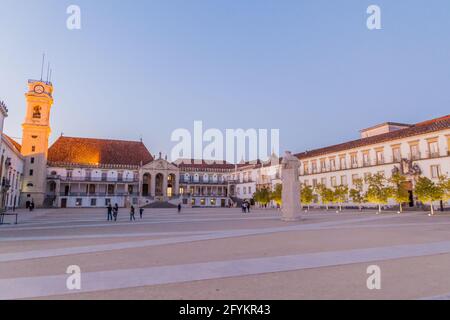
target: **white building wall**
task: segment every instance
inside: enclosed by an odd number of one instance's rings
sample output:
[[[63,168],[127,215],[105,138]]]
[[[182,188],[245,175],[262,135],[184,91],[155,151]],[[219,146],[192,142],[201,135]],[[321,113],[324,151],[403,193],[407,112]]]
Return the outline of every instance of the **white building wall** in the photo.
[[[5,207],[9,209],[15,207],[17,208],[20,204],[20,195],[22,188],[23,175],[24,165],[24,159],[17,149],[2,135],[1,144],[1,153],[5,162],[8,158],[10,164],[7,168],[4,163],[2,164],[3,168],[3,173],[0,179],[4,178],[8,179],[10,187],[4,194],[5,198]]]

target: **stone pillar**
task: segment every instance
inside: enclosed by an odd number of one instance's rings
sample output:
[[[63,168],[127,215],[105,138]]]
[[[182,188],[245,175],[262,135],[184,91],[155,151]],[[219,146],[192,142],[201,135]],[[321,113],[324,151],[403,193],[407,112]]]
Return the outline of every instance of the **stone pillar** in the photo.
[[[174,175],[174,180],[175,180],[173,184],[173,195],[178,196],[180,193],[179,188],[180,190],[179,179],[180,179],[179,175],[175,174]]]
[[[163,197],[166,198],[167,196],[168,180],[167,182],[168,177],[169,176],[164,174],[163,177]]]
[[[289,152],[287,152],[283,158],[282,163],[282,187],[283,185],[282,194],[282,221],[296,221],[300,219],[301,208],[300,199],[300,187],[298,174],[299,164],[299,160]]]
[[[156,175],[149,175],[150,183],[149,182],[150,190],[150,197],[154,197],[155,196],[156,182]]]

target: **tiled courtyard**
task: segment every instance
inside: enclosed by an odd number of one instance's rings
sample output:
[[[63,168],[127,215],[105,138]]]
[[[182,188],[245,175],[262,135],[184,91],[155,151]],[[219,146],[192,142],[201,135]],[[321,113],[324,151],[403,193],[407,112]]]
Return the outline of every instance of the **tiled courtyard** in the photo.
[[[0,299],[219,299],[438,299],[450,297],[450,214],[431,217],[422,212],[399,214],[389,212],[377,215],[373,212],[313,212],[304,214],[300,222],[287,223],[280,221],[278,210],[254,210],[249,214],[244,214],[238,209],[184,209],[180,215],[174,209],[147,209],[142,220],[136,214],[137,222],[130,222],[128,212],[122,209],[117,222],[106,222],[106,210],[74,209],[59,209],[32,213],[20,212],[18,225],[0,225]],[[81,291],[69,291],[66,286],[67,268],[73,264],[81,267]],[[381,290],[367,289],[367,269],[371,264],[381,267]]]

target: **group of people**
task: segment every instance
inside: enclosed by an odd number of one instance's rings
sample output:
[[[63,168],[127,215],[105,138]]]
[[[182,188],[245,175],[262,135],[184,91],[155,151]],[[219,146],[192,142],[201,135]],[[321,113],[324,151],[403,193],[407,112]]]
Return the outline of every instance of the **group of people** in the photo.
[[[119,211],[119,207],[117,203],[114,206],[114,207],[110,204],[108,205],[107,210],[107,220],[110,221],[117,221]],[[135,207],[133,206],[131,206],[130,211],[130,221],[134,221],[136,220],[135,215]],[[144,208],[140,208],[139,211],[140,215],[140,219],[142,219],[143,218]]]
[[[110,204],[108,205],[107,210],[107,220],[110,221],[117,221],[119,211],[119,207],[117,203],[114,206],[114,207]],[[135,207],[132,205],[130,208],[130,221],[136,221],[135,214]],[[140,219],[143,219],[144,209],[142,206],[141,208],[139,208]],[[182,207],[180,203],[177,207],[178,213],[181,213]]]
[[[250,203],[246,202],[243,202],[241,206],[242,212],[245,213],[250,213],[251,206]]]

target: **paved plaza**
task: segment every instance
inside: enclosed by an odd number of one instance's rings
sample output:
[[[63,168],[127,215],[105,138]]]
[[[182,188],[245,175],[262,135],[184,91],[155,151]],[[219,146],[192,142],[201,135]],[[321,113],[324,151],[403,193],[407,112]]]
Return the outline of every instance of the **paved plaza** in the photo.
[[[130,223],[128,212],[122,208],[117,222],[106,222],[106,210],[92,209],[59,209],[20,213],[18,225],[0,225],[0,299],[263,299],[445,299],[450,296],[450,214],[430,217],[424,211],[403,214],[348,211],[343,213],[314,211],[303,215],[302,221],[286,223],[280,220],[280,213],[276,210],[254,210],[249,214],[244,214],[238,209],[184,209],[180,215],[174,209],[147,209],[142,220]],[[68,291],[66,284],[68,277],[67,268],[74,265],[81,268],[81,290]],[[381,270],[381,290],[367,289],[367,267],[377,265]]]

